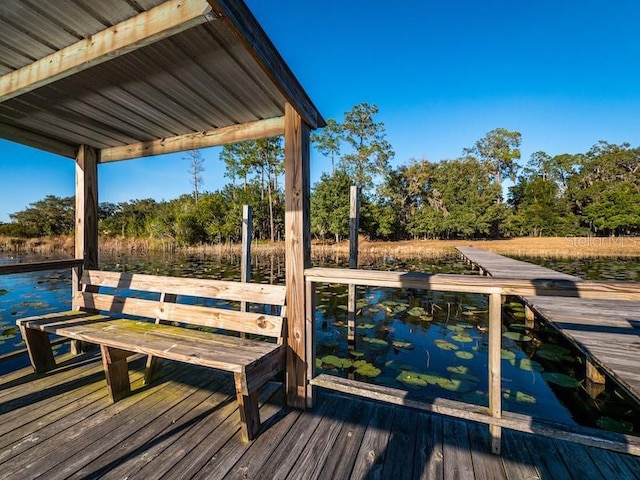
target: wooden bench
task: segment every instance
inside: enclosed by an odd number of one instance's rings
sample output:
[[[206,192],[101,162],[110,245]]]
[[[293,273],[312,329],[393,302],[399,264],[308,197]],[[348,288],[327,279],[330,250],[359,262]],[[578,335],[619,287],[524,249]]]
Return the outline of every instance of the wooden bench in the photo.
[[[286,352],[285,294],[284,286],[85,270],[73,302],[74,310],[21,319],[17,322],[26,344],[35,372],[44,372],[57,367],[48,335],[53,334],[100,346],[105,373],[112,403],[130,394],[127,358],[135,354],[148,355],[145,381],[150,383],[163,358],[209,367],[233,373],[240,414],[243,441],[248,441],[254,438],[260,427],[257,390],[284,368]],[[277,313],[253,312],[255,306],[266,306]],[[237,310],[230,309],[233,301],[240,306]],[[137,318],[155,319],[155,323]]]

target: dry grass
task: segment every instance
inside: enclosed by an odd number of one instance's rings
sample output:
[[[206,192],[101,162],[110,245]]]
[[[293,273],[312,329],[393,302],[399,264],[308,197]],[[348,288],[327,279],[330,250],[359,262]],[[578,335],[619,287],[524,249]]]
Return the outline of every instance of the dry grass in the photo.
[[[390,256],[398,258],[434,258],[452,252],[455,246],[472,246],[508,256],[551,258],[621,257],[631,257],[640,256],[640,238],[632,237],[551,237],[536,238],[530,237],[499,240],[426,240],[391,242],[376,242],[360,241],[359,250],[359,255]],[[348,255],[348,241],[335,245],[320,245],[314,246],[315,250],[332,251],[339,254]]]
[[[379,258],[385,256],[397,258],[434,258],[453,253],[454,246],[472,246],[509,256],[552,258],[622,257],[633,257],[640,256],[640,238],[632,237],[552,237],[536,238],[524,237],[504,240],[423,240],[392,242],[370,242],[361,237],[359,248],[359,258]],[[173,242],[158,240],[118,238],[100,238],[100,252],[115,254],[142,254],[155,251],[192,253],[214,255],[240,254],[240,244],[205,245],[190,247],[177,247]],[[73,256],[74,241],[72,236],[32,239],[19,239],[0,236],[0,252],[13,253],[33,253],[43,255],[58,255]],[[327,259],[348,257],[349,242],[334,244],[313,242],[312,251],[314,259],[321,258]],[[284,252],[284,243],[254,243],[251,250],[255,253],[276,254]]]

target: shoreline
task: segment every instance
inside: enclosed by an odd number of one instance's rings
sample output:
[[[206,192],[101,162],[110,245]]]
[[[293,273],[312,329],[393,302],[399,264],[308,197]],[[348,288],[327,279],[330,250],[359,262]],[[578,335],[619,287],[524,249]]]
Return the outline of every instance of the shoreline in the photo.
[[[562,258],[573,259],[597,257],[640,257],[640,237],[521,237],[512,239],[496,240],[416,240],[394,241],[371,241],[361,238],[359,242],[359,255],[364,258],[388,256],[400,259],[415,258],[435,258],[450,254],[455,254],[454,246],[473,246],[507,256],[542,258]],[[157,253],[156,252],[216,255],[240,254],[241,244],[226,244],[180,247],[171,242],[154,239],[100,238],[100,253],[115,255]],[[27,254],[73,256],[74,242],[73,236],[24,239],[0,237],[0,254]],[[334,243],[314,241],[312,245],[312,256],[348,256],[349,242]],[[251,247],[254,254],[284,254],[284,242],[254,242]]]

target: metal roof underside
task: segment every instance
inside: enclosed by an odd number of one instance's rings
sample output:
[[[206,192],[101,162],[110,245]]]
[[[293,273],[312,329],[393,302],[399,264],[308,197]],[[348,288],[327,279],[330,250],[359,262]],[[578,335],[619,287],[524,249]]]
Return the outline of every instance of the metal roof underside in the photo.
[[[324,126],[323,119],[242,1],[238,0],[208,1],[213,9],[194,26],[127,53],[114,55],[107,60],[54,81],[18,94],[2,95],[2,82],[9,86],[8,75],[114,26],[140,15],[150,9],[171,3],[163,0],[3,0],[0,4],[0,137],[42,148],[40,141],[30,141],[30,135],[73,146],[84,144],[99,149],[123,146],[201,132],[284,116],[285,103],[290,102],[313,128]],[[209,5],[203,0],[182,0],[186,3]]]

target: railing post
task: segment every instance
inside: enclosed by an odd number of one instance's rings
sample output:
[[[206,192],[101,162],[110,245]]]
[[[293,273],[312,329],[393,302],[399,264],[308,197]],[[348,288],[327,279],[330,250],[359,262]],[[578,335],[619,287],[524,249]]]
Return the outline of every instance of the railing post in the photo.
[[[491,293],[489,296],[489,328],[488,328],[489,340],[489,412],[492,417],[497,418],[501,418],[502,414],[501,403],[502,396],[501,389],[501,338],[502,334],[501,330],[502,326],[501,315],[502,306],[500,293]],[[501,426],[490,425],[491,447],[492,453],[496,454],[500,454],[501,450]]]
[[[316,353],[315,330],[316,293],[316,282],[305,281],[306,286],[305,291],[306,292],[305,325],[306,330],[305,333],[307,340],[306,346],[307,352],[307,378],[310,380],[315,377],[315,363]],[[312,385],[307,384],[306,404],[308,408],[312,408],[314,404],[314,393]]]
[[[357,186],[351,186],[350,191],[350,209],[349,232],[350,237],[349,258],[349,269],[358,269],[358,243],[359,221],[360,199],[360,188]],[[355,342],[356,326],[356,284],[348,284],[348,302],[347,309],[348,313],[347,338],[349,343]]]
[[[252,226],[252,208],[248,205],[243,205],[242,234],[241,272],[241,282],[246,283],[251,282],[251,248]],[[247,312],[247,306],[246,302],[241,302],[240,311]]]

